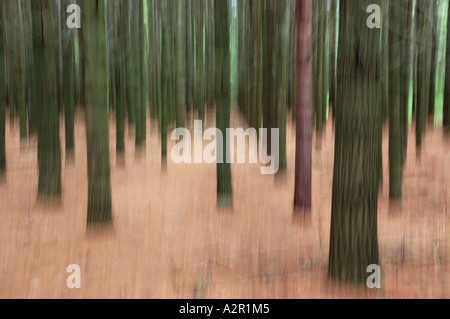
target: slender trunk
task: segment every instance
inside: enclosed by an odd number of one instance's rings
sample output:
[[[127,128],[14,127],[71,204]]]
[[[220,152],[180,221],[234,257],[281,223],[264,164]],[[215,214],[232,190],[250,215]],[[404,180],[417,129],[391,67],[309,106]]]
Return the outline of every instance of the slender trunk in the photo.
[[[169,57],[167,53],[168,51],[170,38],[168,32],[162,32],[161,35],[161,98],[160,108],[161,114],[160,126],[161,136],[161,156],[162,166],[165,167],[167,162],[167,125],[168,121],[167,110],[169,106],[170,82],[169,65],[170,61]],[[163,1],[160,4],[160,11],[161,27],[163,30],[167,30],[168,24],[168,14],[167,2]]]
[[[437,63],[437,48],[439,44],[438,39],[439,41],[439,36],[437,28],[438,26],[438,16],[437,12],[438,8],[436,3],[431,14],[430,14],[432,18],[431,22],[431,36],[430,40],[431,44],[431,54],[430,87],[428,107],[428,115],[430,124],[434,125],[435,106],[436,98],[436,85]]]
[[[216,109],[216,124],[218,129],[224,132],[229,128],[230,118],[230,60],[229,43],[228,4],[228,0],[216,0],[214,10],[214,18],[216,34],[215,35],[215,49],[216,77],[215,81]],[[233,206],[233,202],[231,176],[231,166],[224,159],[224,163],[217,163],[217,204],[219,208],[229,208]],[[225,133],[222,146],[218,143],[217,147],[224,147],[223,155],[229,154],[228,150],[229,146],[228,137]]]
[[[59,128],[58,99],[57,66],[54,45],[54,29],[52,25],[52,18],[50,4],[48,1],[41,0],[32,2],[34,12],[33,18],[37,17],[37,21],[32,21],[37,28],[33,28],[36,36],[34,43],[35,79],[35,84],[38,84],[37,91],[39,92],[36,98],[36,106],[39,110],[38,139],[38,163],[39,171],[38,194],[42,199],[44,197],[55,196],[59,197],[61,193],[61,158]]]
[[[390,69],[389,80],[389,190],[390,198],[394,200],[401,200],[402,194],[402,120],[401,115],[403,90],[402,83],[404,84],[402,68],[400,67],[404,60],[403,54],[404,46],[401,46],[404,34],[404,22],[405,10],[403,2],[398,2],[390,1],[389,56]]]
[[[14,10],[12,13],[17,18],[13,26],[14,38],[14,46],[15,62],[14,67],[15,71],[14,78],[15,90],[16,88],[17,106],[19,117],[20,137],[23,142],[27,139],[27,121],[25,89],[25,54],[23,20],[22,9],[20,1],[13,2]]]
[[[430,89],[431,69],[431,45],[432,29],[431,25],[432,13],[434,9],[435,1],[423,0],[417,0],[417,8],[416,17],[419,37],[418,37],[417,86],[418,94],[417,98],[416,121],[416,145],[417,157],[420,158],[423,138],[426,128],[426,122],[428,111]]]
[[[74,105],[75,101],[74,90],[74,33],[73,29],[67,28],[65,25],[66,22],[62,19],[63,27],[62,25],[63,35],[63,43],[62,47],[63,61],[63,84],[64,106],[65,132],[65,141],[66,157],[73,157],[74,153]],[[64,7],[66,8],[72,2],[69,0],[64,0]]]
[[[115,45],[116,49],[117,59],[115,66],[115,73],[116,109],[116,152],[118,157],[118,161],[120,164],[124,164],[125,143],[125,127],[126,105],[126,63],[124,55],[124,46],[126,33],[125,32],[126,28],[124,16],[124,2],[121,0],[116,0],[115,5],[115,18],[117,22],[116,33],[117,31],[117,36]]]
[[[185,31],[186,25],[185,21],[186,13],[185,14],[186,6],[186,1],[178,1],[177,4],[177,46],[176,50],[177,60],[176,58],[177,64],[176,93],[177,98],[176,105],[176,123],[177,127],[185,127],[185,96],[186,98],[185,89],[185,46]]]
[[[204,59],[204,35],[205,1],[203,0],[195,0],[195,17],[194,21],[195,31],[195,59],[196,67],[195,80],[194,101],[195,105],[198,109],[200,119],[204,121],[205,109],[205,99],[204,78],[205,74]]]
[[[296,13],[297,23],[297,83],[296,144],[294,207],[294,209],[311,211],[311,194],[312,172],[312,133],[311,110],[311,102],[312,54],[312,0],[297,0],[297,9]]]
[[[279,136],[279,169],[277,174],[285,174],[287,167],[286,134],[286,121],[287,99],[287,57],[288,39],[290,20],[289,7],[286,2],[283,1],[278,3],[279,7],[278,18],[278,23],[279,33],[276,35],[281,39],[278,48],[277,73],[277,77],[276,81],[277,85],[276,101],[277,105],[278,120]]]
[[[100,0],[83,0],[83,24],[85,58],[86,92],[86,127],[87,149],[88,175],[88,204],[87,223],[112,222],[110,169],[109,156],[108,112],[107,97],[107,76],[105,28],[105,10],[104,1]]]
[[[403,101],[402,126],[403,131],[402,134],[402,166],[404,167],[406,161],[408,140],[409,124],[409,114],[410,96],[410,92],[412,80],[412,71],[413,73],[412,63],[413,59],[412,46],[413,41],[411,41],[413,34],[412,35],[413,14],[413,0],[407,0],[406,9],[405,41],[404,42],[405,45],[404,50],[404,59],[405,63],[403,79],[404,79],[403,90]]]
[[[134,65],[136,63],[134,55],[133,44],[131,34],[136,32],[131,28],[132,22],[134,19],[132,16],[132,0],[124,0],[124,15],[126,27],[125,35],[125,57],[126,69],[127,101],[128,121],[130,125],[130,130],[136,122],[135,111],[135,104],[137,99],[135,90],[136,80]]]
[[[5,70],[4,41],[4,20],[3,16],[4,4],[4,0],[0,0],[0,182],[4,179],[6,172],[6,160],[5,137]]]
[[[337,49],[336,45],[337,33],[337,0],[330,0],[330,9],[328,21],[329,29],[329,42],[328,40],[329,46],[329,76],[328,80],[329,90],[329,106],[332,113],[334,119],[334,111],[336,92],[336,63]]]
[[[193,96],[194,88],[193,84],[194,80],[194,35],[193,37],[194,29],[193,4],[193,0],[187,0],[187,16],[186,39],[187,44],[186,51],[186,87],[186,97],[187,109],[192,111],[194,103],[194,98]]]
[[[448,141],[450,138],[450,26],[450,5],[448,6],[447,23],[446,49],[445,57],[446,61],[445,78],[444,93],[443,116],[443,121],[444,135]]]

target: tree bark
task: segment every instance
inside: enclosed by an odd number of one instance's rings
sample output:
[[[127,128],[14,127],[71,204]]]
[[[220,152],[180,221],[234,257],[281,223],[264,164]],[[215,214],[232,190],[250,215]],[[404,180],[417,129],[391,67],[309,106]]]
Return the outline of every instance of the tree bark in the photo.
[[[4,4],[4,0],[0,0],[0,182],[5,179],[6,169],[6,160],[5,137],[5,76],[5,67],[4,44],[4,20],[3,16]]]
[[[381,106],[379,102],[380,57],[379,59],[380,30],[365,27],[367,17],[366,10],[369,4],[381,5],[380,0],[343,0],[340,4],[340,30],[338,60],[335,153],[333,182],[331,228],[328,275],[333,279],[343,282],[366,283],[366,268],[372,264],[379,264],[377,233],[377,214],[379,161],[381,120]]]
[[[37,93],[35,103],[39,113],[38,128],[38,165],[39,169],[38,196],[42,199],[50,197],[54,197],[59,198],[61,193],[61,156],[59,130],[58,97],[57,70],[54,43],[54,30],[52,24],[52,18],[50,4],[47,0],[32,1],[33,17],[33,28],[35,37],[33,43],[33,50],[35,65],[35,77],[34,81]]]
[[[402,194],[402,120],[401,116],[403,104],[403,88],[402,83],[404,83],[403,74],[401,66],[404,62],[403,57],[404,48],[403,41],[405,27],[404,22],[405,10],[404,1],[390,1],[389,44],[389,61],[390,65],[389,82],[389,191],[390,199],[395,200],[401,200]]]
[[[295,209],[301,211],[311,211],[312,158],[312,132],[311,109],[311,91],[312,63],[311,59],[312,55],[312,0],[297,0],[296,19],[297,17],[297,89],[296,136],[296,145],[294,205]]]
[[[103,0],[83,0],[83,20],[84,24],[83,29],[84,36],[86,88],[86,127],[87,149],[88,175],[88,203],[87,224],[112,222],[110,168],[109,155],[108,111],[107,98],[107,94],[105,22],[105,8]]]
[[[217,147],[223,147],[224,163],[217,163],[217,204],[219,208],[232,208],[233,202],[230,164],[225,159],[225,154],[229,154],[228,149],[229,148],[228,137],[226,133],[230,123],[230,60],[229,43],[228,4],[228,0],[216,0],[214,10],[214,18],[216,34],[215,35],[215,61],[216,65],[215,69],[216,73],[215,84],[216,106],[216,122],[217,128],[223,132],[223,145],[218,144]]]
[[[449,4],[447,19],[447,34],[446,41],[447,47],[445,57],[446,61],[445,78],[444,93],[443,116],[443,123],[444,135],[447,140],[450,140],[450,6]]]

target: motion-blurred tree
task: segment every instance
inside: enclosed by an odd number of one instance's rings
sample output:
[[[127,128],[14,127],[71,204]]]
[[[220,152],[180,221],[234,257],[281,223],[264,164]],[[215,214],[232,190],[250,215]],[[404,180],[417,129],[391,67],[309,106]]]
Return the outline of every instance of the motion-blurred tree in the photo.
[[[54,29],[52,23],[51,7],[49,1],[41,0],[32,2],[33,36],[33,57],[35,65],[34,79],[35,95],[35,99],[34,104],[37,109],[38,125],[38,156],[39,172],[38,195],[42,198],[51,196],[55,196],[59,197],[61,193],[61,156],[59,130],[58,97],[57,74],[57,67],[54,44]]]
[[[85,56],[86,106],[86,128],[87,148],[88,170],[88,207],[87,220],[88,224],[112,221],[110,171],[109,152],[108,114],[107,95],[106,54],[105,19],[105,5],[104,0],[83,0],[83,33]]]
[[[296,142],[296,159],[295,174],[294,207],[297,210],[311,210],[312,157],[312,131],[311,110],[312,60],[312,0],[297,0],[297,10],[296,14],[297,22],[297,81]]]
[[[3,16],[4,4],[4,0],[0,0],[0,181],[4,180],[5,172],[6,174],[6,160],[5,137],[5,103],[6,105],[5,96],[5,70],[4,47],[4,41],[3,37],[4,33],[4,21]]]
[[[337,80],[335,154],[333,179],[331,229],[328,275],[337,281],[365,283],[367,266],[373,264],[379,264],[377,229],[378,187],[379,166],[378,154],[381,141],[381,109],[378,82],[380,78],[380,30],[366,28],[366,8],[371,4],[381,5],[381,0],[364,0],[360,1],[344,0],[340,2],[340,27]]]
[[[389,83],[389,194],[391,199],[400,201],[402,197],[402,119],[401,115],[403,106],[403,95],[404,75],[402,67],[404,60],[403,51],[404,53],[404,44],[403,46],[405,24],[404,22],[406,1],[403,0],[399,1],[390,1],[389,24]]]
[[[444,135],[445,135],[447,139],[450,139],[450,3],[448,7],[447,22],[447,29],[446,46],[446,50],[445,59],[446,61],[445,78],[444,97],[443,116]]]
[[[228,4],[228,0],[216,0],[214,8],[215,34],[215,64],[216,76],[215,80],[216,112],[216,124],[218,129],[224,132],[229,128],[230,120],[230,56],[229,43]],[[231,175],[231,171],[230,164],[224,160],[224,163],[217,163],[217,205],[221,208],[229,208],[233,206],[233,201]],[[224,134],[223,145],[224,149],[223,154],[228,154],[227,134]],[[217,145],[217,147],[222,147],[222,145]]]

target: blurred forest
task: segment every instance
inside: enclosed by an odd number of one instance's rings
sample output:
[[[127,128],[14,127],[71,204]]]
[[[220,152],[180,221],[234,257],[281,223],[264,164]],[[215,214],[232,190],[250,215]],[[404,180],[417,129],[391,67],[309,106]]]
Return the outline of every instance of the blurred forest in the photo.
[[[445,226],[450,195],[450,69],[449,0],[0,0],[0,283],[0,297],[119,297],[123,298],[146,297],[264,297],[279,298],[361,296],[376,297],[449,297],[449,233]],[[228,163],[176,165],[170,160],[174,128],[194,128],[194,120],[202,120],[203,128],[268,128],[260,146],[271,151],[271,143],[279,143],[278,170],[275,176],[259,176],[257,165]],[[78,262],[84,274],[84,292],[65,291],[65,266]],[[382,293],[365,289],[368,265],[382,265]],[[81,7],[81,28],[68,28],[72,4]],[[367,26],[374,12],[366,9],[374,3],[380,9],[381,29]],[[279,128],[279,141],[272,140],[272,128]],[[229,148],[229,136],[224,134],[223,146]]]

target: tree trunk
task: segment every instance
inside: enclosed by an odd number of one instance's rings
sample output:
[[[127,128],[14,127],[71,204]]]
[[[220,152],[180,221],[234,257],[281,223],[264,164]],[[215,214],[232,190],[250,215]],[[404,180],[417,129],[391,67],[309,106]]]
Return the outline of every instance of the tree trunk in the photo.
[[[403,104],[403,88],[404,80],[401,66],[404,62],[404,58],[403,54],[404,50],[403,40],[405,24],[404,26],[405,7],[402,0],[401,2],[390,1],[389,44],[389,61],[390,65],[389,84],[389,195],[392,200],[401,200],[402,194],[402,120],[401,116]]]
[[[404,49],[404,59],[405,63],[403,79],[404,79],[403,92],[403,99],[402,128],[403,129],[402,136],[402,166],[404,167],[406,161],[407,153],[408,138],[409,128],[409,116],[410,94],[412,80],[413,74],[413,67],[412,63],[413,61],[412,40],[413,35],[412,31],[413,21],[413,0],[407,0],[406,9],[406,19]]]
[[[204,120],[205,112],[205,88],[204,81],[205,77],[204,56],[204,31],[205,9],[205,0],[195,0],[194,4],[195,12],[194,27],[195,25],[195,72],[195,79],[194,83],[195,87],[194,92],[194,100],[195,106],[198,110],[199,114],[199,119]]]
[[[115,20],[117,23],[116,31],[117,36],[115,44],[115,48],[117,56],[117,60],[115,66],[115,73],[116,107],[116,152],[117,162],[124,165],[125,141],[125,127],[126,105],[126,64],[124,48],[125,45],[126,27],[124,16],[124,2],[121,0],[116,0],[115,5]]]
[[[75,103],[74,88],[75,83],[74,80],[74,33],[73,29],[67,28],[65,24],[67,22],[62,18],[63,42],[62,46],[63,64],[63,85],[64,107],[65,131],[65,140],[66,158],[74,156],[74,104]],[[64,0],[64,8],[67,8],[71,1],[69,0]]]
[[[417,73],[417,96],[416,123],[416,147],[417,157],[420,158],[422,145],[423,135],[425,134],[428,111],[430,89],[431,67],[431,46],[432,28],[431,24],[432,14],[434,10],[435,1],[423,0],[417,0],[417,6],[416,19],[418,31],[417,44],[418,42]]]
[[[444,135],[448,141],[450,138],[450,4],[448,7],[447,23],[446,52],[445,57],[446,61],[445,78],[444,93],[443,116],[443,121]]]
[[[177,46],[176,50],[177,60],[176,58],[177,64],[176,91],[177,100],[176,103],[176,125],[180,128],[185,126],[185,99],[186,95],[185,90],[185,50],[186,46],[185,41],[185,31],[186,25],[185,21],[186,13],[186,1],[178,1],[176,9],[177,11],[177,31]]]
[[[278,31],[276,36],[280,38],[279,45],[276,47],[278,51],[277,56],[277,63],[276,88],[277,86],[276,98],[277,126],[279,129],[279,169],[277,174],[285,174],[287,167],[286,134],[286,125],[287,95],[287,57],[288,39],[290,20],[289,7],[286,1],[281,1],[276,4],[278,5],[277,24]]]
[[[311,110],[311,104],[312,50],[312,0],[297,0],[296,19],[297,17],[297,83],[296,140],[296,144],[294,206],[295,209],[301,211],[311,211],[311,205],[312,162],[312,133]]]
[[[48,1],[41,0],[32,2],[33,16],[33,29],[35,33],[33,44],[33,50],[35,65],[35,77],[34,81],[37,93],[35,104],[38,110],[39,115],[38,126],[38,163],[39,171],[38,194],[39,198],[55,197],[59,198],[61,193],[61,153],[60,148],[58,102],[57,68],[54,45],[54,30],[52,24],[52,18],[50,4]]]
[[[4,21],[3,16],[4,4],[4,0],[0,0],[0,182],[5,179],[6,169],[6,160],[5,137],[5,77],[5,73],[4,38]]]
[[[367,17],[366,8],[373,3],[380,5],[381,0],[343,0],[340,4],[340,30],[338,60],[337,93],[335,152],[333,183],[331,227],[328,276],[333,279],[344,282],[366,283],[366,268],[372,264],[379,264],[379,258],[377,236],[377,214],[379,161],[378,156],[381,140],[381,107],[379,100],[380,57],[379,59],[380,29],[370,29],[365,26]]]
[[[430,40],[431,44],[431,61],[430,87],[428,107],[428,115],[430,124],[434,125],[435,106],[436,100],[436,85],[437,63],[437,48],[439,44],[438,39],[439,41],[439,36],[437,28],[438,28],[438,14],[437,12],[438,8],[436,3],[431,13],[430,12],[431,18],[431,36]]]
[[[225,154],[229,154],[228,149],[228,138],[226,131],[230,123],[230,60],[229,43],[228,4],[228,0],[216,0],[214,10],[214,18],[216,34],[215,35],[215,50],[216,76],[215,80],[216,110],[216,122],[217,128],[223,132],[224,141],[221,146],[218,142],[217,147],[223,147],[224,163],[217,163],[217,204],[219,208],[232,208],[233,202],[230,164],[225,161]]]
[[[88,224],[112,221],[109,150],[108,115],[107,94],[105,24],[105,11],[104,1],[100,0],[83,0],[83,25],[85,57],[86,93],[86,127],[87,149],[88,175],[88,207],[87,220]]]

